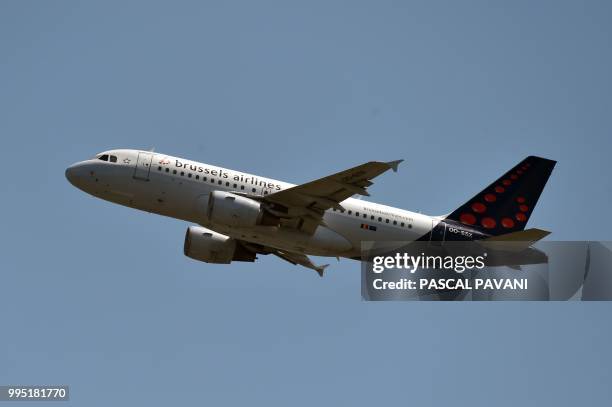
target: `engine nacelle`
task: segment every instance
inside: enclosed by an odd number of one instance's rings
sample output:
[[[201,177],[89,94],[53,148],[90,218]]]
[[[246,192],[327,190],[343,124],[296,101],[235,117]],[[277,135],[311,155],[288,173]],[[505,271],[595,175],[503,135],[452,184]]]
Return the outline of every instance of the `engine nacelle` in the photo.
[[[259,225],[278,225],[279,219],[269,214],[262,208],[262,204],[258,201],[228,192],[220,191],[214,191],[210,193],[208,202],[207,217],[210,221],[224,225],[234,227],[253,227]]]
[[[253,262],[256,258],[256,254],[246,249],[234,239],[227,236],[199,226],[190,226],[187,230],[185,237],[184,250],[184,254],[193,259],[209,263],[219,263],[226,264],[235,261],[242,261]]]

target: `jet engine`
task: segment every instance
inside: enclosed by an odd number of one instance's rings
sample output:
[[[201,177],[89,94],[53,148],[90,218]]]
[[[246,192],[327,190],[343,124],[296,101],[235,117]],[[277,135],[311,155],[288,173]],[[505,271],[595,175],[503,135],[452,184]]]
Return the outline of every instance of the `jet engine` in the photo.
[[[184,250],[184,254],[193,259],[209,263],[221,263],[226,264],[235,261],[240,261],[253,262],[256,258],[256,254],[246,249],[234,239],[227,236],[199,226],[190,226],[187,230],[185,237]]]
[[[220,191],[214,191],[210,193],[208,202],[207,217],[210,221],[232,227],[253,227],[259,225],[264,225],[273,226],[278,225],[279,219],[264,210],[261,203],[252,199],[228,192]]]

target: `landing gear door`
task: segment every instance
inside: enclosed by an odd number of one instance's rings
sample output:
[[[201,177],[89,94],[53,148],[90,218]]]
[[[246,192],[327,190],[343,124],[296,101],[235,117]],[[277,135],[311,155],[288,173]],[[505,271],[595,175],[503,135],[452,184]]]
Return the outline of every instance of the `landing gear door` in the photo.
[[[432,219],[432,229],[430,235],[430,241],[431,245],[438,246],[442,246],[445,239],[447,225],[446,222]]]
[[[140,152],[139,151],[135,170],[133,178],[148,181],[149,177],[150,169],[153,156],[153,153],[145,152]]]

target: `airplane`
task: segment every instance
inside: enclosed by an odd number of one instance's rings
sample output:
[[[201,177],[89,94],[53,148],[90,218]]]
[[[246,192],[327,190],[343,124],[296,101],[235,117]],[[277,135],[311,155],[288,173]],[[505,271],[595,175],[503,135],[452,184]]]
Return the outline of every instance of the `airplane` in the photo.
[[[155,152],[130,149],[116,149],[103,152],[67,168],[64,175],[72,185],[95,197],[133,208],[186,221],[195,224],[187,228],[184,243],[184,254],[193,259],[209,263],[229,264],[233,261],[254,262],[258,255],[273,254],[290,263],[314,270],[322,277],[327,265],[314,265],[309,255],[361,260],[361,241],[471,241],[490,240],[535,242],[550,233],[539,229],[525,229],[526,224],[557,161],[533,156],[527,157],[487,187],[449,214],[440,216],[430,216],[359,199],[353,196],[369,196],[367,188],[373,184],[372,180],[389,170],[396,172],[402,160],[386,162],[372,161],[313,181],[298,185]]]

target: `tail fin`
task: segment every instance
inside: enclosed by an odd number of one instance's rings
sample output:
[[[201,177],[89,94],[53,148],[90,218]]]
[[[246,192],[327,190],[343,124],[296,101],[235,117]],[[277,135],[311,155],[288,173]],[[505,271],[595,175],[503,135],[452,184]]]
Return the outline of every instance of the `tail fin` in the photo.
[[[529,156],[482,191],[449,215],[447,219],[455,220],[482,230],[490,235],[499,235],[524,230],[527,222],[555,165],[556,161],[533,156]]]

